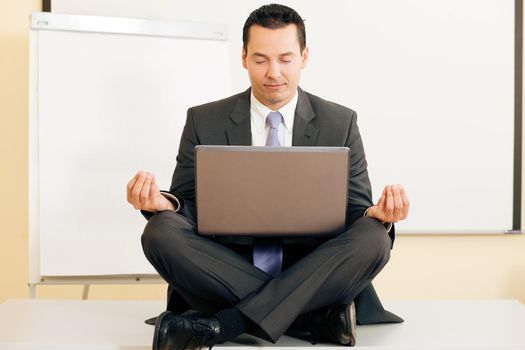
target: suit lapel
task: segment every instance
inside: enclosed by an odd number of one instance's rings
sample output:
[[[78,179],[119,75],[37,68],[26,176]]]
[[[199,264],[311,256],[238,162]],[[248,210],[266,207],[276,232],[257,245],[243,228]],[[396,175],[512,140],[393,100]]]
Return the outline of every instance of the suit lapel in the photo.
[[[252,145],[251,136],[250,109],[250,89],[248,89],[240,96],[232,111],[229,116],[232,124],[226,128],[226,132],[228,143],[228,145]]]
[[[293,146],[312,146],[316,145],[316,142],[319,131],[319,129],[314,126],[312,122],[316,117],[308,97],[302,89],[298,88],[298,100],[294,120],[292,143]]]

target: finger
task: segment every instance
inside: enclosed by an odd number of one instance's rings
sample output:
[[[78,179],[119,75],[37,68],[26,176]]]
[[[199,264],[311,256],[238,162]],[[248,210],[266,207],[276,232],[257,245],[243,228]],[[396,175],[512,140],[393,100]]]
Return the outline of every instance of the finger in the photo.
[[[392,186],[389,185],[387,189],[387,195],[385,201],[385,212],[386,218],[385,216],[385,221],[389,221],[392,220],[393,213],[394,209],[394,202],[393,195]]]
[[[383,208],[385,204],[386,190],[387,192],[387,186],[385,186],[383,190],[382,194],[379,200],[377,205],[381,208],[379,209],[383,209]]]
[[[127,199],[130,204],[131,202],[131,192],[140,175],[142,172],[143,171],[139,171],[128,183],[127,186]]]
[[[394,218],[394,222],[396,222],[401,219],[403,208],[403,204],[399,187],[399,185],[394,185],[392,188],[393,193],[394,209],[393,214]]]
[[[403,219],[407,219],[406,218],[408,215],[410,204],[408,197],[405,190],[403,186],[401,186],[401,195],[403,203]]]
[[[152,175],[151,173],[152,177],[152,185],[154,185],[154,187],[158,189],[158,187],[156,183],[156,179],[153,173]]]
[[[152,197],[153,198],[155,194],[156,184],[155,176],[152,173],[151,176],[151,185],[149,193],[150,198],[150,202]]]
[[[147,172],[142,172],[138,178],[136,182],[131,191],[131,203],[134,205],[135,209],[140,209],[140,195],[148,174]]]
[[[156,183],[155,175],[151,174],[151,186],[149,192],[149,200],[150,204],[156,206],[157,196],[160,192],[160,191]]]
[[[148,209],[149,207],[149,196],[152,179],[151,178],[152,175],[148,173],[146,180],[145,179],[144,185],[140,193],[140,207],[143,209]]]

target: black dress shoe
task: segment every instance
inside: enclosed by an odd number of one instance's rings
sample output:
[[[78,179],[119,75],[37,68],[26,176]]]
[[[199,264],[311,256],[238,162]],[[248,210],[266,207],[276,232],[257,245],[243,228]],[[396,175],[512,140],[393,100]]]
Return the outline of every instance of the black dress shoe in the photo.
[[[354,346],[356,341],[356,313],[354,303],[349,304],[342,304],[333,306],[327,309],[313,311],[304,315],[302,322],[307,330],[311,333],[314,338],[313,344],[320,341],[349,346]]]
[[[154,316],[156,317],[149,318],[143,323],[148,324],[151,326],[154,326],[157,321],[158,316]],[[193,315],[198,313],[198,311],[192,310],[189,310],[185,311],[181,314],[182,316]]]
[[[167,310],[158,317],[155,327],[153,343],[153,350],[176,350],[212,348],[218,341],[220,330],[220,325],[217,319],[212,316],[178,315]]]

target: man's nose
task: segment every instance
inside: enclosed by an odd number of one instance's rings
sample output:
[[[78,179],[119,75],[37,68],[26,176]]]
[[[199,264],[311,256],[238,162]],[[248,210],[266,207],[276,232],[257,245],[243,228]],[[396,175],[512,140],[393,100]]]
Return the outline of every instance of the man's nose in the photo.
[[[267,75],[268,77],[273,79],[278,78],[281,76],[280,71],[280,66],[278,62],[271,62],[268,69]]]

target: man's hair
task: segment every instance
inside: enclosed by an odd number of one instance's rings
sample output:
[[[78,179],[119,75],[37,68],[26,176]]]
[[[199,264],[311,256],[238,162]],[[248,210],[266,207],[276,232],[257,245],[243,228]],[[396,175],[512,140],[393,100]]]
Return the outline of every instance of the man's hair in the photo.
[[[254,25],[259,25],[265,28],[272,29],[276,29],[284,27],[290,24],[295,24],[297,29],[297,34],[301,52],[303,51],[306,46],[306,34],[304,21],[296,11],[289,7],[278,4],[268,4],[270,5],[265,5],[251,12],[244,25],[243,30],[243,47],[246,53],[249,39],[249,28]]]

